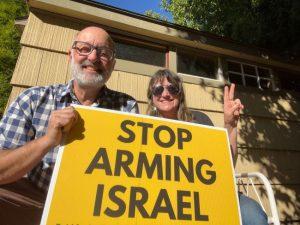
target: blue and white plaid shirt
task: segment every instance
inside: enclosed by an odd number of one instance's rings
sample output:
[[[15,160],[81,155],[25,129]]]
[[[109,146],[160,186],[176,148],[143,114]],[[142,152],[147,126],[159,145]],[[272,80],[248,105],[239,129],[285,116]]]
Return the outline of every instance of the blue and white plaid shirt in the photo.
[[[20,147],[33,140],[45,135],[50,115],[53,110],[58,110],[66,107],[72,104],[80,104],[73,91],[73,82],[72,80],[66,85],[61,84],[42,87],[34,87],[26,90],[11,104],[7,112],[2,119],[0,123],[0,150],[11,150]],[[138,113],[138,106],[136,101],[131,96],[111,90],[104,86],[98,96],[97,100],[92,106],[97,107],[122,111],[136,113]],[[28,173],[28,178],[40,188],[47,192],[50,181],[59,146],[57,146],[49,151],[42,160],[33,170]]]

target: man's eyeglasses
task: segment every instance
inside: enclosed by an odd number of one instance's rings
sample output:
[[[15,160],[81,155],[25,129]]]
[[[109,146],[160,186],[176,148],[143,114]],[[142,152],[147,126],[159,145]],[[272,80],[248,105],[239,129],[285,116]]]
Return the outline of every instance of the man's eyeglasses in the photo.
[[[86,42],[78,41],[74,41],[73,46],[72,44],[72,49],[75,49],[79,55],[87,56],[91,54],[94,49],[95,49],[98,57],[103,61],[109,61],[113,59],[115,55],[115,52],[109,48],[104,46],[99,47],[97,46],[92,45]]]
[[[166,88],[171,95],[178,95],[180,91],[177,87],[171,84],[172,85],[158,85],[154,86],[152,90],[152,94],[155,96],[160,96],[163,92],[165,88]]]

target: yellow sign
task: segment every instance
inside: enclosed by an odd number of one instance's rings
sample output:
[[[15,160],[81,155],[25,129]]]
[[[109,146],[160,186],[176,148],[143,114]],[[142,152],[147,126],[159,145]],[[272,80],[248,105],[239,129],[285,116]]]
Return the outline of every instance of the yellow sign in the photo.
[[[86,107],[75,107],[81,118],[66,139],[64,148],[60,149],[51,182],[41,224],[54,225],[92,225],[105,224],[109,225],[150,224],[198,224],[231,225],[240,224],[239,210],[233,173],[233,169],[226,131],[223,129],[177,121],[161,119],[148,116],[131,114],[107,110],[94,109]]]

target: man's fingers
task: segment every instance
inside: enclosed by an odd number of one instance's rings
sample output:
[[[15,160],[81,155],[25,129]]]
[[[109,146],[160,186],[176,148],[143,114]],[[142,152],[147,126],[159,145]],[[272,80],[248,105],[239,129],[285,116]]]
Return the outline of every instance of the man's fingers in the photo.
[[[55,128],[60,128],[67,127],[63,129],[64,131],[69,130],[72,126],[77,120],[78,116],[77,112],[72,108],[74,107],[69,107],[64,109],[55,111],[51,114],[50,125],[51,126]]]
[[[68,123],[62,127],[62,132],[65,133],[70,131],[73,125],[73,122],[70,122]]]
[[[64,126],[62,131],[65,132],[69,132],[71,129],[76,123],[78,119],[78,114],[75,110],[74,113],[74,114],[68,123]]]
[[[69,106],[65,108],[60,111],[66,112],[75,112],[75,110],[73,106]],[[59,111],[61,110],[57,110]]]

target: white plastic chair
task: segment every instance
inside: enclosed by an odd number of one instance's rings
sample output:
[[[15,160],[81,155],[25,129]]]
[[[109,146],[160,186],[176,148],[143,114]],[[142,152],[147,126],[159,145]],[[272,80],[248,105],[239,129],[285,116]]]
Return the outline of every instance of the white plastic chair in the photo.
[[[268,201],[270,206],[271,214],[272,215],[268,215],[268,224],[279,225],[280,225],[280,223],[277,209],[273,191],[270,183],[266,177],[261,173],[257,172],[249,172],[251,173],[247,173],[235,174],[235,176],[239,185],[239,189],[241,185],[244,189],[246,195],[248,196],[249,194],[249,186],[253,189],[258,201],[262,207],[264,211],[266,211],[263,205],[260,197],[254,184],[253,179],[256,179],[261,180],[267,193]]]

